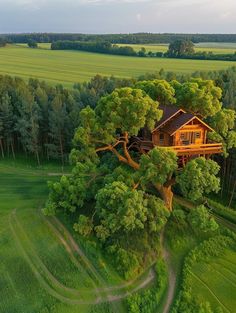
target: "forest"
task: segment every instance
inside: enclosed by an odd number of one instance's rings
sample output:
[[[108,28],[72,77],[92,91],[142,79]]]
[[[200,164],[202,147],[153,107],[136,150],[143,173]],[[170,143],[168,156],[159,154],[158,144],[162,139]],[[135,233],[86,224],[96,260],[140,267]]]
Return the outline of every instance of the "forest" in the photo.
[[[30,39],[39,42],[52,42],[60,40],[79,41],[107,41],[111,43],[134,44],[162,43],[170,43],[176,40],[189,40],[194,43],[203,42],[236,42],[236,34],[168,34],[148,33],[114,34],[102,34],[104,35],[96,34],[80,34],[58,33],[29,33],[27,34],[0,34],[0,37],[3,37],[7,42],[14,43],[27,43]]]

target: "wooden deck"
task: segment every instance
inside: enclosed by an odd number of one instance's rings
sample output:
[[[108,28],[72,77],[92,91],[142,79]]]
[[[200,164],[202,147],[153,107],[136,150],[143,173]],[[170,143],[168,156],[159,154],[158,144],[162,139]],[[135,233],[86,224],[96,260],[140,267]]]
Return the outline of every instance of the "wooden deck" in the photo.
[[[177,152],[177,156],[199,155],[205,155],[214,154],[218,154],[223,152],[222,144],[220,143],[213,143],[209,144],[203,144],[197,145],[193,144],[181,146],[172,146],[168,148],[172,149]]]
[[[177,156],[182,156],[201,155],[205,155],[218,154],[223,152],[222,144],[220,143],[209,143],[205,144],[193,144],[178,146],[158,146],[161,148],[167,148],[172,149],[177,152]],[[136,141],[137,147],[144,153],[154,148],[153,141],[149,141],[141,140],[140,139]]]

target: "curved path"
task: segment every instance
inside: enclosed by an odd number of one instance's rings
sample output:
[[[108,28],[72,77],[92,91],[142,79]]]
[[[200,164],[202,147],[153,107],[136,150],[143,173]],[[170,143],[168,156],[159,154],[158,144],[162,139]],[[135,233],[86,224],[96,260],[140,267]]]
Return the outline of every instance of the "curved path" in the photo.
[[[149,272],[148,275],[138,281],[138,279],[126,282],[123,284],[116,286],[107,286],[107,284],[90,261],[88,259],[84,253],[75,241],[69,232],[61,222],[57,218],[53,218],[54,223],[53,224],[46,220],[49,226],[54,232],[67,251],[74,263],[81,267],[79,260],[75,257],[74,252],[78,254],[83,264],[82,264],[90,274],[92,274],[94,280],[104,287],[98,288],[94,282],[94,287],[93,294],[88,290],[88,295],[90,292],[91,299],[84,301],[81,297],[80,291],[76,289],[66,287],[55,278],[42,261],[32,247],[29,239],[18,219],[16,213],[16,208],[9,216],[9,225],[17,245],[22,254],[40,283],[47,292],[64,303],[75,305],[82,304],[95,304],[105,302],[114,302],[124,298],[133,293],[147,286],[156,276],[152,268]],[[137,283],[135,288],[131,291],[125,291],[120,294],[113,294],[113,291],[121,291],[125,288],[131,286],[135,283]],[[27,242],[27,249],[21,244]],[[117,310],[114,305],[115,312]]]
[[[163,253],[163,257],[167,266],[168,272],[168,289],[166,297],[164,306],[162,312],[163,313],[167,313],[169,312],[174,299],[175,292],[176,286],[176,281],[177,277],[176,272],[175,272],[171,263],[170,253],[169,252],[166,247],[164,243],[164,231],[162,231],[161,236],[161,244]]]

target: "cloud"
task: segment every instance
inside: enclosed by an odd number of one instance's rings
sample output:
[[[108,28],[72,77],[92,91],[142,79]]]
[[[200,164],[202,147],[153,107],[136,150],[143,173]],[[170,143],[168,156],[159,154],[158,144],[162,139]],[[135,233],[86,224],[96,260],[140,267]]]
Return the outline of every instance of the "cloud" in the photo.
[[[136,18],[139,22],[140,21],[142,16],[140,15],[142,14],[138,13],[136,14]]]

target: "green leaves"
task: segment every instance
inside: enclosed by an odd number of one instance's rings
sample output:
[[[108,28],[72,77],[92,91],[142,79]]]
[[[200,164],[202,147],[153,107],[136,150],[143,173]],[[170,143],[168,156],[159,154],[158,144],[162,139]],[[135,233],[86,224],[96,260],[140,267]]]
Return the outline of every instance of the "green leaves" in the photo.
[[[115,181],[112,183],[107,185],[103,188],[99,190],[96,196],[96,208],[102,224],[105,228],[109,229],[109,233],[111,234],[122,230],[126,232],[144,228],[144,224],[147,219],[147,202],[144,198],[143,192],[131,189],[126,185],[123,182]]]
[[[171,84],[175,90],[177,105],[182,108],[189,112],[199,115],[202,117],[212,116],[216,114],[220,110],[222,105],[220,101],[222,96],[222,92],[220,88],[215,86],[214,82],[211,80],[203,80],[199,78],[197,79],[192,79],[188,82],[180,83],[174,80]]]
[[[223,109],[218,112],[212,117],[209,120],[210,124],[214,130],[222,136],[227,136],[227,135],[229,131],[230,130],[234,128],[235,122],[236,113],[234,110],[226,109],[223,108]]]
[[[139,173],[141,182],[144,186],[151,182],[155,185],[156,184],[164,184],[171,175],[176,171],[178,167],[177,162],[177,157],[175,152],[170,149],[161,147],[156,147],[151,150],[148,154],[142,155],[140,161],[140,168]]]
[[[144,230],[145,227],[149,233],[159,232],[163,227],[167,221],[169,214],[162,200],[153,195],[149,195],[140,190],[133,190],[124,183],[120,181],[114,181],[113,183],[107,184],[104,188],[100,189],[96,196],[96,204],[97,214],[101,221],[101,225],[97,226],[96,229],[97,236],[103,240],[112,235],[123,232],[127,233],[139,230]]]
[[[79,234],[83,236],[87,236],[90,235],[93,229],[92,221],[91,221],[89,217],[85,217],[87,216],[81,214],[79,217],[78,223],[75,223],[73,227],[75,231],[79,233]]]
[[[215,176],[219,173],[220,168],[218,164],[212,160],[207,160],[202,157],[193,160],[187,163],[187,164],[182,171],[177,177],[176,180],[180,187],[182,192],[183,192],[184,196],[192,200],[197,200],[205,194],[209,194],[211,192],[218,192],[220,188],[220,179]]]
[[[216,113],[213,117],[209,118],[210,125],[214,128],[215,132],[208,133],[208,138],[214,142],[221,142],[223,145],[224,152],[224,156],[227,157],[228,155],[228,150],[232,149],[232,148],[236,147],[236,132],[234,131],[236,114],[234,110],[226,109],[222,109],[222,110]]]
[[[131,135],[137,135],[139,130],[147,124],[150,129],[154,128],[154,123],[161,118],[161,112],[158,108],[158,103],[154,101],[143,91],[139,89],[125,88],[121,88],[114,91],[109,95],[105,97],[101,98],[95,110],[99,122],[101,126],[105,129],[110,130],[114,134],[118,132],[122,133],[127,132]]]
[[[196,208],[192,209],[190,213],[188,215],[188,220],[192,227],[198,231],[208,232],[212,232],[218,229],[219,226],[218,225],[215,220],[209,213],[206,207],[203,206],[205,205],[201,205]]]
[[[147,81],[143,81],[136,83],[135,87],[144,90],[154,101],[158,101],[161,105],[167,105],[176,103],[175,95],[175,91],[174,89],[170,84],[170,83],[165,80],[159,80],[155,79],[157,80]]]

